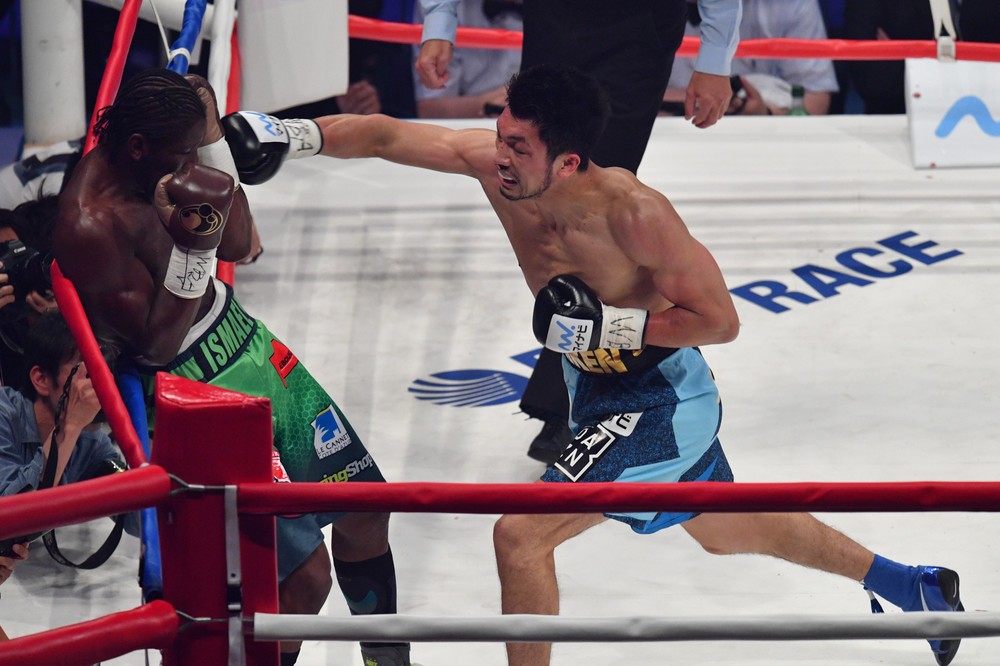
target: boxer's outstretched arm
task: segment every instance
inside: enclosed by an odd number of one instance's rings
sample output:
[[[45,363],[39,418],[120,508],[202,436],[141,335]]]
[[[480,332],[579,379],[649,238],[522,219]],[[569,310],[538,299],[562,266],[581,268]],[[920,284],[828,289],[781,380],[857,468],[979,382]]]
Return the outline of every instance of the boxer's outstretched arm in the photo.
[[[478,179],[495,172],[496,131],[485,129],[455,130],[431,124],[399,120],[380,114],[365,115],[341,114],[321,117],[316,119],[283,119],[253,111],[241,111],[226,116],[222,121],[240,179],[245,184],[260,184],[273,178],[286,160],[308,158],[317,154],[344,159],[353,158],[376,157],[403,164],[448,173],[468,175]]]
[[[341,159],[367,157],[376,157],[402,164],[448,173],[462,174],[478,178],[483,173],[495,170],[494,161],[496,132],[486,129],[467,129],[455,130],[437,125],[400,120],[384,115],[358,115],[338,114],[315,119],[323,134],[323,146],[320,154]]]

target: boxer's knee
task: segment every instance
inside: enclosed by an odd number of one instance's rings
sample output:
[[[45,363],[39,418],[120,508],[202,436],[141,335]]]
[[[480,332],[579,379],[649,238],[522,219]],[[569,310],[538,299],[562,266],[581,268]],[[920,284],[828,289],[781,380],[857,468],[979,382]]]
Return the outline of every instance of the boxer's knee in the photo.
[[[320,611],[328,596],[333,584],[331,562],[325,545],[319,545],[307,559],[287,576],[279,586],[279,600],[281,612],[291,614],[315,614]]]

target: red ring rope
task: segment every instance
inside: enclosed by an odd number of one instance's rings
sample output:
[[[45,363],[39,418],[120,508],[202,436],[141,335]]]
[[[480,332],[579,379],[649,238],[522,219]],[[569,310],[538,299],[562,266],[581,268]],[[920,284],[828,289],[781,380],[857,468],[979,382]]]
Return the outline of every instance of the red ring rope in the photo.
[[[124,67],[137,23],[141,0],[125,0],[116,28],[112,46],[101,82],[88,129],[88,134],[83,153],[89,152],[96,144],[96,139],[92,131],[99,112],[103,108],[112,104],[119,88]]]
[[[328,484],[318,483],[240,483],[238,505],[246,513],[299,513],[338,510],[474,513],[548,513],[627,512],[658,510],[748,512],[801,511],[855,512],[859,511],[1000,511],[1000,482],[795,483],[776,484],[692,482],[673,484],[644,483],[512,484],[392,483],[357,482]]]
[[[774,58],[823,58],[837,60],[897,60],[907,58],[937,58],[937,44],[936,40],[847,40],[783,39],[752,39],[740,41],[735,57]],[[348,24],[350,37],[397,43],[420,44],[422,33],[422,25],[393,23],[352,15]],[[459,27],[456,36],[456,47],[507,49],[520,49],[522,42],[521,33],[514,31]],[[1000,44],[955,42],[957,60],[1000,61]],[[685,37],[677,54],[681,57],[695,57],[699,42],[697,37]]]
[[[936,58],[938,46],[935,40],[821,40],[807,39],[773,38],[742,40],[736,52],[736,57],[771,58],[822,58],[834,60],[899,60],[909,58]],[[968,42],[956,42],[956,59],[1000,62],[1000,44],[992,44]],[[692,38],[685,38],[685,43],[678,55],[692,57],[697,54],[697,41]]]
[[[780,483],[733,483],[692,482],[679,484],[635,483],[519,484],[423,483],[387,483],[355,482],[347,484],[302,483],[282,484],[252,482],[239,484],[238,503],[241,512],[278,514],[344,510],[460,513],[539,513],[630,512],[655,510],[749,512],[792,511],[859,512],[1000,511],[1000,482]],[[148,465],[136,470],[35,493],[0,498],[0,538],[79,522],[159,504],[168,497],[173,483],[165,470],[157,465]]]
[[[86,521],[156,505],[168,498],[173,483],[164,468],[154,465],[146,465],[140,468],[99,478],[29,493],[0,497],[0,539]]]
[[[61,311],[78,345],[103,410],[129,466],[134,469],[146,463],[144,450],[122,400],[113,376],[104,359],[83,308],[77,292],[71,282],[63,276],[57,262],[51,264],[51,275],[54,291]]]
[[[173,606],[164,601],[153,601],[138,608],[109,615],[93,620],[0,642],[0,664],[94,664],[142,649],[166,649],[172,645],[179,631],[180,621]]]

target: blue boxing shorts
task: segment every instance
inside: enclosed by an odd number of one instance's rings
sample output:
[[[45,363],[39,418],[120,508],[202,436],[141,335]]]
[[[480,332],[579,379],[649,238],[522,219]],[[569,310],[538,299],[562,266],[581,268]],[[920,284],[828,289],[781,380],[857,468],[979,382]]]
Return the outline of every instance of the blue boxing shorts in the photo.
[[[546,482],[647,482],[664,483],[694,481],[733,482],[733,474],[717,436],[721,424],[722,410],[720,397],[710,370],[697,348],[647,348],[639,351],[597,350],[566,355],[563,361],[564,376],[569,390],[571,406],[570,426],[576,436],[540,479]],[[605,513],[609,517],[629,524],[636,533],[648,534],[693,518],[697,513],[646,512],[629,514]]]

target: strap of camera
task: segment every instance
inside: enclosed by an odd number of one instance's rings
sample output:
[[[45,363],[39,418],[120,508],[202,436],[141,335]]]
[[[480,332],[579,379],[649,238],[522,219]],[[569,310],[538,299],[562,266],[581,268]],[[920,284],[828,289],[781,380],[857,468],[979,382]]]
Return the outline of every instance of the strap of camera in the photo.
[[[43,542],[50,556],[57,562],[65,566],[83,569],[93,569],[104,563],[113,553],[119,544],[124,527],[124,513],[114,517],[115,525],[111,533],[100,548],[96,552],[81,563],[74,563],[64,556],[58,546],[55,535],[55,529],[49,530],[42,535]],[[41,482],[38,489],[44,489],[53,487],[58,458],[57,438],[61,429],[61,420],[68,398],[73,378],[80,366],[78,363],[71,371],[67,379],[55,413],[55,427],[52,434],[49,455]]]
[[[85,560],[79,563],[71,561],[62,554],[57,543],[54,529],[47,532],[43,535],[43,542],[50,556],[58,563],[69,567],[83,569],[94,569],[106,562],[115,551],[120,542],[124,527],[125,514],[120,514],[114,517],[115,525],[108,537],[98,550]]]
[[[72,381],[80,366],[78,363],[71,370],[64,384],[63,390],[55,410],[54,419],[55,424],[52,432],[49,452],[43,476],[37,489],[41,490],[53,487],[55,478],[55,473],[58,462],[58,436],[61,430],[61,421],[68,399]]]

